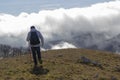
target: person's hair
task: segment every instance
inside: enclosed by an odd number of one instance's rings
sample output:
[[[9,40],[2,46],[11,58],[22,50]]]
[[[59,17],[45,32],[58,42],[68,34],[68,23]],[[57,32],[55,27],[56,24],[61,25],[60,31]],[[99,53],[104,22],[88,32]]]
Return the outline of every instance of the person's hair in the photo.
[[[31,26],[31,29],[35,29],[35,26]]]

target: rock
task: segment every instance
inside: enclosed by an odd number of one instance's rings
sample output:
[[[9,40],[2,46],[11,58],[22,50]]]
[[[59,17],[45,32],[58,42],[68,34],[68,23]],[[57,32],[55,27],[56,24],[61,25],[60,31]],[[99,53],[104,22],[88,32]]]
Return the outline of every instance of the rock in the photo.
[[[103,69],[102,65],[96,61],[94,61],[84,56],[81,56],[80,59],[77,60],[78,63],[87,64],[91,64],[93,66],[98,67],[102,69]]]
[[[111,75],[111,80],[118,80],[116,77],[112,76]]]
[[[120,66],[116,66],[115,69],[115,71],[120,72]]]
[[[82,63],[87,64],[91,63],[91,60],[89,59],[84,56],[83,56],[80,58],[81,62]]]
[[[99,75],[98,73],[94,75],[93,78],[96,79],[100,76]]]
[[[103,69],[102,65],[99,63],[94,61],[90,63],[94,64],[92,65],[98,67],[102,69]]]

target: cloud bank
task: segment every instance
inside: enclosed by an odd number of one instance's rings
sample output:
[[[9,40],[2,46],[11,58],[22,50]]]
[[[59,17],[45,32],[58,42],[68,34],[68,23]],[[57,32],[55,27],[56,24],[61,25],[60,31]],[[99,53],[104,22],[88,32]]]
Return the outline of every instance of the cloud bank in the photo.
[[[60,44],[54,45],[53,45],[51,49],[59,49],[72,48],[77,48],[75,46],[69,43],[65,42],[61,42]]]
[[[29,14],[24,12],[23,11],[20,15],[16,16],[8,14],[0,13],[0,44],[8,44],[14,46],[27,46],[26,40],[27,32],[28,32],[31,25],[34,25],[40,30],[44,37],[46,42],[57,40],[64,40],[68,41],[72,39],[74,35],[75,36],[76,36],[82,33],[91,32],[101,33],[104,32],[108,33],[113,36],[120,33],[120,1],[116,0],[117,1],[114,1],[102,3],[95,4],[89,7],[81,8],[74,8],[66,9],[62,8],[53,10],[44,10],[40,11],[37,13],[33,13]]]

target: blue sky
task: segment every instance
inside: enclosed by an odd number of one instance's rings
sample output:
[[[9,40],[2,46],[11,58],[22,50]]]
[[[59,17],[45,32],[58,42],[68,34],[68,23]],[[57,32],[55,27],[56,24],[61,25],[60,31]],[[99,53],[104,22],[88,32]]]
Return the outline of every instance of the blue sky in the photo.
[[[104,2],[110,1],[112,0],[0,0],[0,13],[12,14],[13,15],[18,15],[22,12],[32,13],[33,12],[39,12],[40,10],[49,9],[64,8],[80,7],[84,7],[92,5],[92,4]]]

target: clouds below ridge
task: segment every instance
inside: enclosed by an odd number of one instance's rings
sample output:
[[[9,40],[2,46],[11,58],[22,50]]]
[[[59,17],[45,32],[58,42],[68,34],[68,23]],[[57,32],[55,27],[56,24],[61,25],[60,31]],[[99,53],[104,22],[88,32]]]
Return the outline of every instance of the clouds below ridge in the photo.
[[[92,7],[78,8],[64,9],[62,8],[54,10],[43,10],[38,13],[34,13],[28,14],[24,12],[19,15],[20,16],[15,16],[7,14],[0,14],[0,43],[5,43],[10,44],[15,46],[19,45],[20,46],[24,46],[25,42],[25,38],[29,29],[29,28],[31,25],[35,25],[42,33],[44,36],[46,41],[59,40],[61,39],[68,40],[72,38],[71,36],[76,36],[80,34],[82,32],[107,32],[113,35],[120,33],[120,22],[119,24],[120,18],[120,9],[119,4],[120,6],[120,1],[110,1],[112,2],[101,3],[90,6]]]

